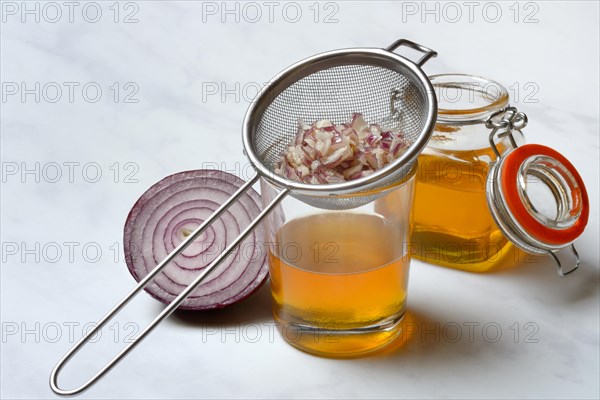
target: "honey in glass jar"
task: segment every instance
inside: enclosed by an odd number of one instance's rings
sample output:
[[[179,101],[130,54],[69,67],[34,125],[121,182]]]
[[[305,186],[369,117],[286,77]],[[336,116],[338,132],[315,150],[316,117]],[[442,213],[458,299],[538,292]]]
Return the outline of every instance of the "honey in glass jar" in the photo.
[[[485,125],[488,118],[509,106],[509,97],[506,89],[496,82],[476,76],[453,74],[430,76],[438,98],[438,114],[436,127],[427,147],[419,157],[419,166],[416,178],[413,237],[413,256],[426,262],[471,271],[484,271],[492,268],[515,250],[495,223],[489,210],[486,195],[486,183],[490,165],[498,159],[489,141],[490,129]],[[496,144],[501,153],[512,146],[506,137]],[[514,131],[513,136],[519,146],[524,142],[521,131]]]

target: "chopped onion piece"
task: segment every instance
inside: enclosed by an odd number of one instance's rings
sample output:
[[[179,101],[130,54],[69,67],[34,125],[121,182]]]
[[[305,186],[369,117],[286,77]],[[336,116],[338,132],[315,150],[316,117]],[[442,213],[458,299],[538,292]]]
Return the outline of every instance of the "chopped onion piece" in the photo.
[[[298,123],[299,129],[296,137],[293,142],[282,155],[275,169],[276,173],[294,181],[315,184],[325,184],[338,183],[364,177],[392,162],[408,148],[409,143],[401,132],[393,130],[384,130],[377,124],[368,124],[361,113],[354,113],[350,122],[336,125],[326,119],[320,120],[310,125],[301,120]]]

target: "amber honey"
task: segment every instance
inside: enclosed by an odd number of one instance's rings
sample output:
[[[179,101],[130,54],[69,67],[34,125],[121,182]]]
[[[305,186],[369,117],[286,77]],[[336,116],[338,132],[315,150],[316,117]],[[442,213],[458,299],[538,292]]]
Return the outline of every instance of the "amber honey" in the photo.
[[[313,215],[297,218],[283,225],[276,235],[276,244],[270,254],[271,283],[274,302],[274,314],[284,338],[290,343],[306,351],[325,356],[347,357],[359,355],[381,347],[393,340],[399,334],[399,323],[405,310],[409,260],[402,244],[403,229],[379,216],[346,212]]]
[[[489,147],[472,150],[443,150],[430,147],[420,155],[415,190],[413,238],[413,256],[428,262],[471,271],[483,271],[494,267],[510,250],[511,246],[494,222],[487,204],[486,193],[486,181],[490,164],[495,158],[493,150]]]
[[[509,98],[507,90],[497,82],[482,77],[463,74],[443,74],[430,76],[438,101],[438,111],[435,129],[426,149],[420,154],[415,187],[412,245],[413,256],[427,262],[468,271],[481,272],[500,267],[513,265],[522,256],[504,236],[496,225],[488,206],[487,192],[488,171],[497,158],[494,146],[500,155],[523,143],[525,139],[520,131],[513,130],[511,136],[496,134],[493,128],[502,112],[509,106]],[[493,134],[492,143],[489,138]]]

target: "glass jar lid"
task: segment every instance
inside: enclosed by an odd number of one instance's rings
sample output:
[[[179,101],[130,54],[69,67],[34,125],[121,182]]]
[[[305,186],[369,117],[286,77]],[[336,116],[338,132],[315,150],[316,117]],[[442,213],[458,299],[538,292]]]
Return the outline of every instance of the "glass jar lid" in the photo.
[[[495,221],[506,237],[518,247],[528,252],[536,254],[547,254],[553,257],[557,263],[559,274],[563,276],[573,272],[579,265],[579,257],[572,243],[582,234],[587,223],[589,214],[589,201],[583,180],[575,168],[565,157],[555,150],[538,144],[528,144],[516,148],[501,157],[490,169],[487,184],[487,195],[489,208]],[[568,247],[576,258],[575,266],[565,272],[557,252]]]

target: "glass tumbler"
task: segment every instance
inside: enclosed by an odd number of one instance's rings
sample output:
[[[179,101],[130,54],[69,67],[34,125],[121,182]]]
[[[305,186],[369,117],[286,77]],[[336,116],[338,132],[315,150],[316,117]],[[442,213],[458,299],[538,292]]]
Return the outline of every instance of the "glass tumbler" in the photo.
[[[351,210],[328,210],[315,208],[292,197],[287,197],[265,222],[266,226],[274,317],[280,332],[286,341],[297,348],[316,355],[342,358],[358,356],[380,349],[395,339],[401,332],[400,322],[405,314],[409,266],[415,167],[407,178],[394,186],[381,189],[385,192],[375,201]],[[261,191],[264,204],[268,204],[279,190],[266,181],[261,179]]]

